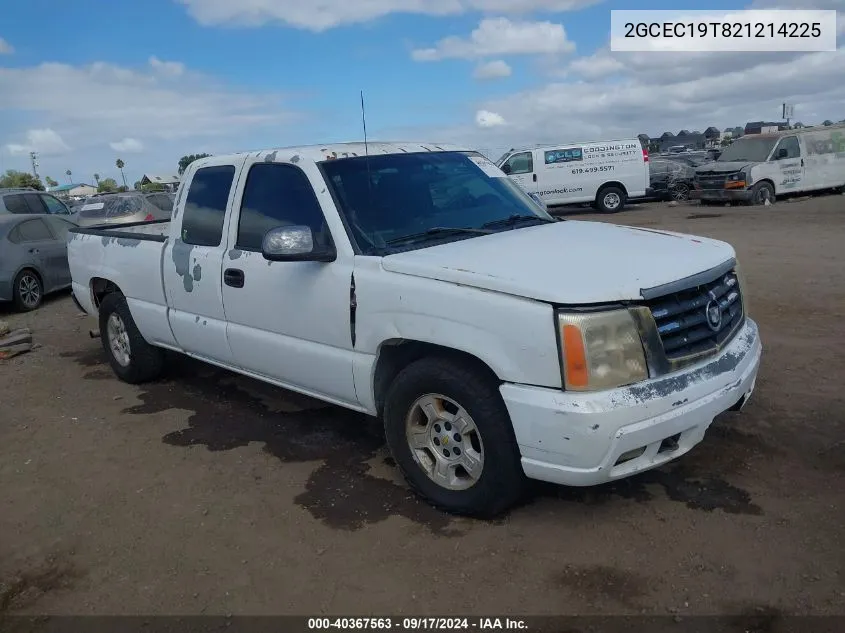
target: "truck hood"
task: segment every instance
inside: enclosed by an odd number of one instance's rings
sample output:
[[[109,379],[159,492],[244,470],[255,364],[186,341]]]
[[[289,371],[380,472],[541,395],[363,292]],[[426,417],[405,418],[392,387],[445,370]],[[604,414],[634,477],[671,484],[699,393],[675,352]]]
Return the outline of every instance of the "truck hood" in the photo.
[[[738,172],[752,166],[757,163],[746,161],[733,161],[729,162],[713,162],[702,165],[696,168],[696,174],[717,174],[721,173],[730,174]]]
[[[734,249],[729,244],[711,239],[664,231],[594,222],[568,220],[556,223],[512,230],[386,256],[382,262],[384,269],[392,272],[437,280],[559,304],[585,304],[642,299],[641,290],[680,280],[715,267],[735,257]]]

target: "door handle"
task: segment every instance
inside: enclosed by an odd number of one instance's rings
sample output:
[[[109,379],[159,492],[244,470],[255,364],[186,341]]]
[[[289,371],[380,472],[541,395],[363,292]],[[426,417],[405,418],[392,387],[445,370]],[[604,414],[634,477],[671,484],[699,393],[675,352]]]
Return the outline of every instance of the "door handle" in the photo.
[[[802,157],[801,161],[801,165],[803,168],[804,164],[804,160]]]
[[[36,248],[31,248],[30,250],[29,248],[29,253],[34,254],[38,254],[39,252],[40,251]]]
[[[230,268],[224,271],[224,283],[229,286],[236,288],[244,288],[245,280],[244,270]]]
[[[537,179],[537,175],[535,172],[533,175],[533,182],[537,182],[538,178]]]

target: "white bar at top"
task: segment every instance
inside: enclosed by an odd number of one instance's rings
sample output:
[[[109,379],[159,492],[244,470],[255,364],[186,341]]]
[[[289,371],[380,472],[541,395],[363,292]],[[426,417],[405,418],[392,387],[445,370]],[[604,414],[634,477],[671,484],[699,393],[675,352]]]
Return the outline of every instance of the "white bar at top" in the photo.
[[[835,51],[837,47],[837,12],[833,10],[773,10],[711,10],[611,10],[611,50],[621,52],[813,52]]]

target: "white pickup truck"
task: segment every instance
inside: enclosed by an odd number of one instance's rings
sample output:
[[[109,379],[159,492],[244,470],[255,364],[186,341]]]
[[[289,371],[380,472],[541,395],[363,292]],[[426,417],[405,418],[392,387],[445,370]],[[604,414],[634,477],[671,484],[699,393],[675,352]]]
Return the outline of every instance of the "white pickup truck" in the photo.
[[[432,503],[453,512],[477,516],[495,515],[518,501],[528,478],[572,486],[596,485],[652,468],[681,456],[702,440],[715,415],[744,406],[754,387],[762,350],[756,324],[747,317],[734,249],[726,243],[674,233],[583,221],[556,221],[491,162],[471,151],[441,145],[372,143],[290,148],[200,159],[190,165],[179,188],[171,222],[71,229],[68,250],[75,302],[98,321],[104,349],[117,376],[131,384],[154,379],[163,371],[163,350],[172,350],[295,391],[383,419],[389,448],[411,487]]]

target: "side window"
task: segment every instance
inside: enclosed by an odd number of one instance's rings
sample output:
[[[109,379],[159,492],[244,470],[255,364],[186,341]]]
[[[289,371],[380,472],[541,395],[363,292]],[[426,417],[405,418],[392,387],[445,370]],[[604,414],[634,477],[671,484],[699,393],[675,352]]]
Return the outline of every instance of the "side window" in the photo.
[[[23,195],[19,194],[12,195],[8,195],[4,197],[4,202],[8,212],[14,214],[27,214],[30,212]]]
[[[70,213],[64,204],[57,199],[51,196],[42,194],[40,197],[47,209],[48,213],[60,215],[67,215]]]
[[[46,219],[53,233],[57,239],[63,242],[67,241],[68,230],[74,225],[63,218],[57,217],[48,217]]]
[[[533,171],[533,156],[531,152],[522,153],[516,154],[510,157],[503,166],[508,166],[511,170],[505,172],[510,175],[514,175],[534,172]]]
[[[17,228],[20,242],[36,242],[54,240],[53,236],[46,224],[41,219],[35,219],[22,222]]]
[[[40,196],[36,194],[24,194],[23,196],[29,209],[29,213],[36,214],[43,214],[47,213],[47,208],[42,201]]]
[[[247,250],[260,250],[265,234],[273,228],[290,225],[310,226],[316,244],[328,245],[331,241],[321,208],[308,178],[298,167],[282,164],[260,163],[252,166],[248,175],[242,199],[236,247]]]
[[[182,221],[182,241],[188,244],[203,246],[217,246],[221,243],[227,203],[235,172],[234,166],[226,165],[201,168],[194,175],[187,196]]]
[[[801,155],[799,142],[797,137],[785,137],[781,140],[775,153],[775,158],[784,160],[788,159],[799,158]],[[781,156],[784,150],[786,150],[786,156]]]

